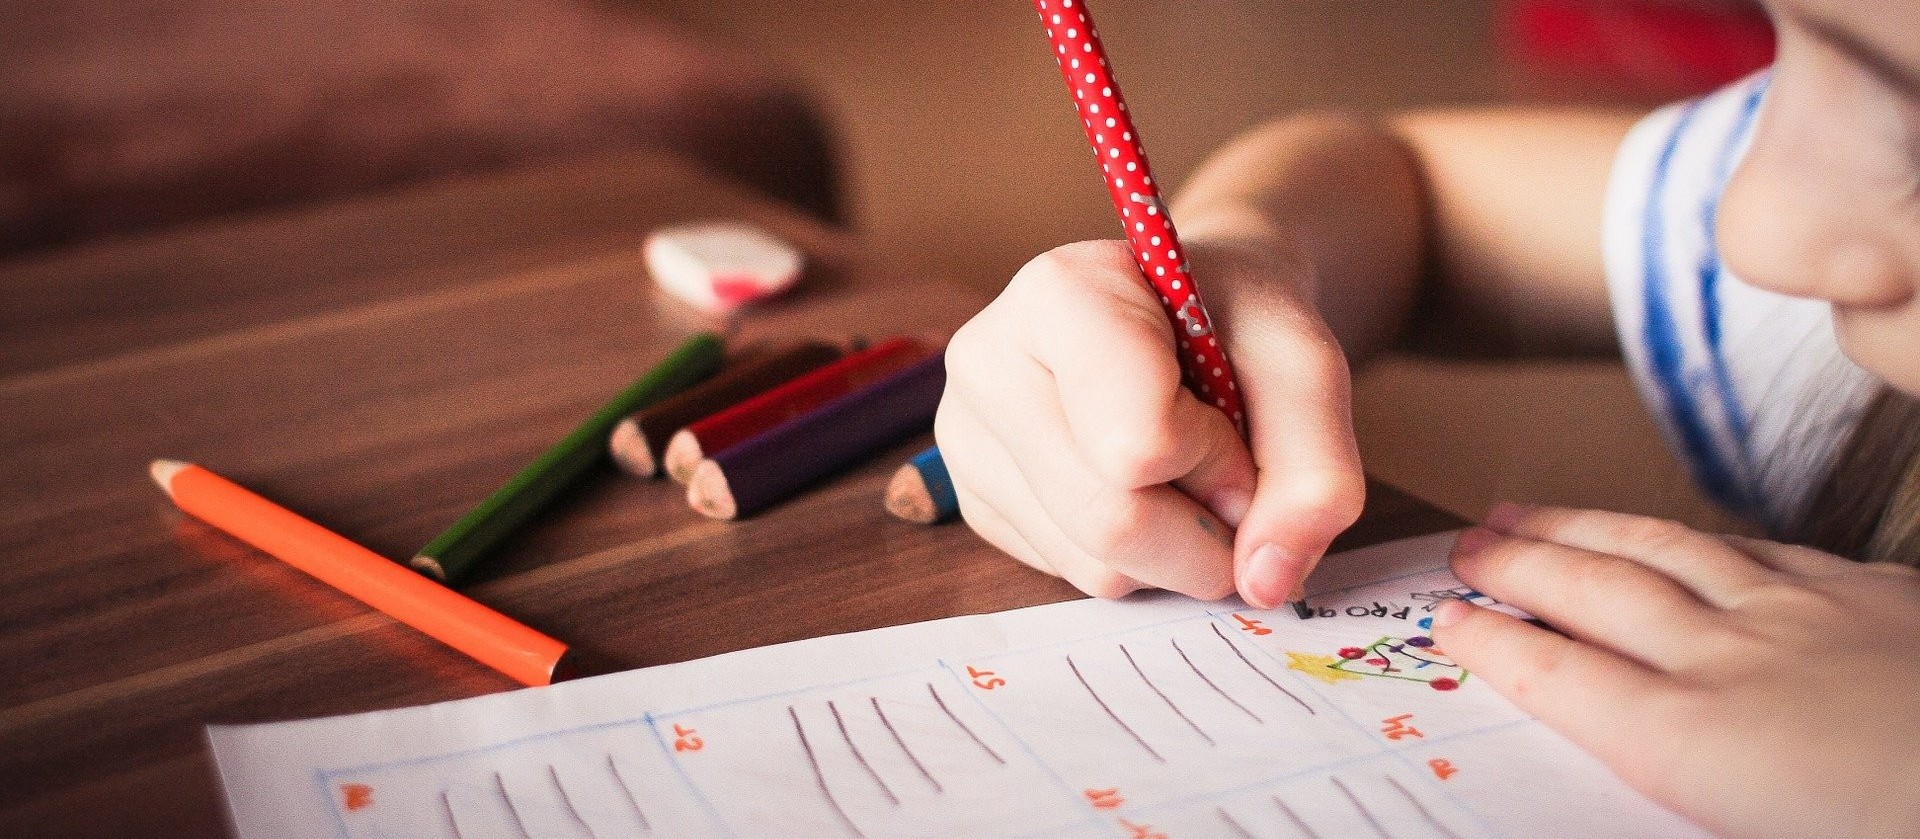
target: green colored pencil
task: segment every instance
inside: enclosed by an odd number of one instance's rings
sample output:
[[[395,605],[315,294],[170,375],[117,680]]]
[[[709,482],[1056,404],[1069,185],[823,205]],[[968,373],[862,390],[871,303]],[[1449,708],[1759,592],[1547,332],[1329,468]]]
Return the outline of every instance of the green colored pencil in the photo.
[[[725,351],[720,337],[710,333],[697,333],[636,382],[622,391],[583,424],[547,451],[417,553],[410,563],[415,569],[444,581],[457,581],[471,571],[495,544],[518,528],[606,456],[609,432],[624,417],[696,383],[720,369]]]

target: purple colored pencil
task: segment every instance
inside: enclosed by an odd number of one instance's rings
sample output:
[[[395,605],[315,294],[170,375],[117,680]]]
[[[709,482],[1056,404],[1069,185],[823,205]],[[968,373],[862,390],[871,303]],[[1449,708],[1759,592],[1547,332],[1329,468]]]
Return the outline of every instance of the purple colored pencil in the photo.
[[[696,510],[713,518],[730,519],[752,515],[800,492],[809,485],[930,427],[945,384],[944,356],[936,353],[867,387],[844,396],[709,457],[699,465],[689,483],[688,501]]]

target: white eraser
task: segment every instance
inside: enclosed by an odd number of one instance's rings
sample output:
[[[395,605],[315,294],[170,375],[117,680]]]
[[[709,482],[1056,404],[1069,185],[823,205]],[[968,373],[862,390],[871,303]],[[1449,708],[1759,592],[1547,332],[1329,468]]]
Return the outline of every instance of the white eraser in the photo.
[[[758,227],[740,222],[702,222],[658,229],[649,235],[645,244],[645,258],[649,271],[660,288],[707,311],[725,311],[781,293],[799,280],[804,264],[803,254],[791,244]]]

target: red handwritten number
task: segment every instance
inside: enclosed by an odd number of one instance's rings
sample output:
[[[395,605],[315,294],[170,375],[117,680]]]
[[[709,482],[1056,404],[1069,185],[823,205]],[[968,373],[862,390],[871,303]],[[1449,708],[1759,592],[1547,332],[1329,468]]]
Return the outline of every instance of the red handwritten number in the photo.
[[[1124,800],[1120,797],[1118,788],[1111,788],[1103,790],[1087,789],[1082,792],[1094,808],[1104,810],[1116,809],[1124,804]]]
[[[1413,718],[1413,714],[1407,713],[1388,718],[1382,720],[1382,732],[1389,740],[1398,741],[1407,737],[1424,738],[1423,733],[1406,723]]]
[[[343,802],[345,809],[352,811],[362,809],[373,804],[372,798],[373,788],[365,784],[353,783],[340,785],[340,790],[343,796]]]
[[[673,748],[677,752],[697,752],[704,748],[704,741],[698,737],[695,729],[675,724],[672,729],[676,737]]]
[[[1245,617],[1237,613],[1232,615],[1240,624],[1242,629],[1257,636],[1269,635],[1273,630],[1262,625],[1262,621]]]
[[[992,690],[1007,684],[1006,680],[995,676],[994,671],[978,669],[970,665],[966,668],[968,675],[972,680],[972,684],[978,688],[985,690]]]
[[[1435,758],[1428,761],[1428,765],[1437,778],[1444,781],[1448,779],[1459,771],[1457,767],[1453,766],[1448,760],[1441,758]]]
[[[1166,835],[1156,831],[1151,825],[1137,825],[1121,818],[1118,823],[1129,832],[1131,839],[1166,839]]]

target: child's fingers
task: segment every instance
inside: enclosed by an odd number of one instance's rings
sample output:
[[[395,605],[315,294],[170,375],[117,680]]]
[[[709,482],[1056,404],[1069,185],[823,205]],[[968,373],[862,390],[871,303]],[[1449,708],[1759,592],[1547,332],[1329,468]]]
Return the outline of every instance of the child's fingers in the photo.
[[[1673,578],[1710,604],[1724,608],[1740,601],[1746,593],[1777,580],[1776,573],[1714,535],[1705,534],[1673,521],[1614,512],[1502,504],[1488,515],[1487,526],[1497,531],[1633,560]]]
[[[1857,570],[1860,564],[1842,557],[1812,548],[1729,534],[1715,536],[1764,565],[1777,571],[1803,576],[1820,576]]]
[[[1281,300],[1270,312],[1236,312],[1235,322],[1244,324],[1244,334],[1233,335],[1230,348],[1247,411],[1250,444],[1258,472],[1252,503],[1236,537],[1236,576],[1240,592],[1252,604],[1269,608],[1286,599],[1319,560],[1333,539],[1357,519],[1364,503],[1365,483],[1350,417],[1350,383],[1344,355],[1323,324],[1307,312]]]
[[[956,484],[955,493],[964,518],[970,527],[986,541],[1024,563],[1053,576],[1062,578],[1090,596],[1114,599],[1144,588],[1143,584],[1098,564],[1075,560],[1066,564],[1066,571],[1035,549],[1019,531],[990,505]]]
[[[1036,505],[1032,511],[1001,509],[1032,538],[1028,517],[1045,517],[1081,552],[1140,582],[1211,601],[1232,592],[1232,533],[1220,519],[1178,490],[1164,484],[1135,488],[1111,485],[1072,448],[1061,414],[1030,403],[997,405],[998,427],[1009,432],[998,437],[1030,490]],[[1020,373],[1010,372],[1007,378],[1016,380]]]
[[[1645,790],[1661,757],[1649,753],[1648,744],[1680,741],[1681,727],[1692,721],[1692,717],[1675,711],[1684,697],[1676,685],[1657,673],[1597,647],[1533,626],[1512,616],[1450,600],[1436,609],[1434,638],[1448,656],[1510,700],[1623,774],[1627,781]]]
[[[1037,551],[993,506],[968,489],[966,484],[955,481],[954,492],[962,518],[974,532],[991,545],[1029,566],[1056,577],[1062,576],[1051,562]]]
[[[944,451],[951,444],[957,452],[947,463],[956,483],[956,493],[967,492],[976,508],[991,514],[979,517],[986,530],[975,529],[988,539],[1002,531],[1016,534],[1039,561],[1028,564],[1056,574],[1090,595],[1109,598],[1122,596],[1154,581],[1137,580],[1110,566],[1104,558],[1090,554],[1075,543],[1037,500],[1029,480],[1004,446],[965,406],[948,407],[944,402],[935,427]]]
[[[1064,246],[1034,260],[1015,280],[1029,300],[1020,311],[1026,323],[1021,331],[1035,360],[1051,374],[1069,432],[1085,462],[1111,486],[1139,488],[1181,480],[1194,497],[1225,518],[1236,521],[1253,494],[1253,462],[1228,418],[1196,399],[1184,386],[1173,331],[1122,242],[1090,242]]]
[[[1661,669],[1685,666],[1726,647],[1722,641],[1728,630],[1714,618],[1717,613],[1672,579],[1650,568],[1621,558],[1554,543],[1503,535],[1483,527],[1464,530],[1450,560],[1456,575],[1466,584],[1527,612],[1572,635]]]

